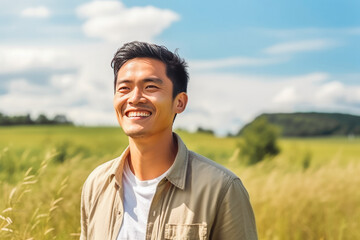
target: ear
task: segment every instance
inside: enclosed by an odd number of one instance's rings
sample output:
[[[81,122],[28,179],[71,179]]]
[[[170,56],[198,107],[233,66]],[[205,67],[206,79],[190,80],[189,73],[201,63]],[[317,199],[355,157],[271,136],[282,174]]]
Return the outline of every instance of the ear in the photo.
[[[187,104],[188,98],[187,94],[185,92],[181,92],[175,97],[174,102],[174,109],[175,113],[182,113],[185,109]]]

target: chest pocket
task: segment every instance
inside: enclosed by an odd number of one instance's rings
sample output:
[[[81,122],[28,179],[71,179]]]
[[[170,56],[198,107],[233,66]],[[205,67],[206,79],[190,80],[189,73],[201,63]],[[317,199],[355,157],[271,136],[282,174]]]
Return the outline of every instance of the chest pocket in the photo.
[[[174,240],[204,240],[206,239],[207,231],[207,227],[206,223],[201,223],[197,224],[166,224],[165,227],[165,239]]]

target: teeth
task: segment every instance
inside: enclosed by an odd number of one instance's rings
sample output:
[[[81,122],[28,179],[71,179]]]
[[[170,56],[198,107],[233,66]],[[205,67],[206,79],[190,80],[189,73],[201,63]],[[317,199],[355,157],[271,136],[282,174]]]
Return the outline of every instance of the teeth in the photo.
[[[150,116],[150,113],[148,112],[140,112],[132,111],[128,113],[128,117],[145,117]]]

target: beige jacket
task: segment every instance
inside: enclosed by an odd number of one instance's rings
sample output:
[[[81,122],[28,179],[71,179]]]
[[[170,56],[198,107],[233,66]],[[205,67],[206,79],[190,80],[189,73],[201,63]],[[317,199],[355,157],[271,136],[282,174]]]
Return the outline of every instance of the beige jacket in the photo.
[[[257,239],[257,234],[254,216],[247,192],[239,178],[227,169],[204,157],[188,150],[180,138],[176,134],[178,143],[178,154],[166,177],[159,183],[150,208],[146,233],[146,240],[170,239],[185,240],[207,239],[222,240],[245,239]],[[81,201],[81,239],[112,240],[116,239],[123,220],[123,205],[122,176],[124,163],[129,151],[128,147],[120,157],[99,166],[90,174],[83,187]]]

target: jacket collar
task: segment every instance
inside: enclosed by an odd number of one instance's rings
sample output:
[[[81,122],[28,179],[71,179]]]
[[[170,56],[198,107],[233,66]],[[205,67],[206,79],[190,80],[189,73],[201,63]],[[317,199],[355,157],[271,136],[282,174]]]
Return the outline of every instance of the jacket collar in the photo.
[[[173,133],[176,138],[178,146],[178,151],[174,162],[170,168],[168,173],[166,177],[172,184],[181,189],[184,190],[185,186],[187,170],[188,162],[188,150],[183,142],[179,136],[175,133]]]
[[[175,133],[173,133],[177,141],[178,151],[174,162],[167,173],[166,178],[174,185],[179,188],[183,190],[185,187],[186,178],[188,162],[188,150],[183,142],[179,136]],[[124,151],[119,157],[115,159],[110,169],[109,173],[109,180],[110,182],[114,176],[115,178],[115,182],[119,188],[122,188],[122,175],[125,161],[128,157],[130,150],[128,146]]]
[[[120,188],[122,188],[122,176],[124,167],[124,163],[125,163],[130,151],[129,146],[127,146],[127,147],[120,156],[115,159],[114,160],[113,162],[109,173],[110,173],[108,178],[109,182],[111,182],[114,176],[115,178],[115,184]]]

